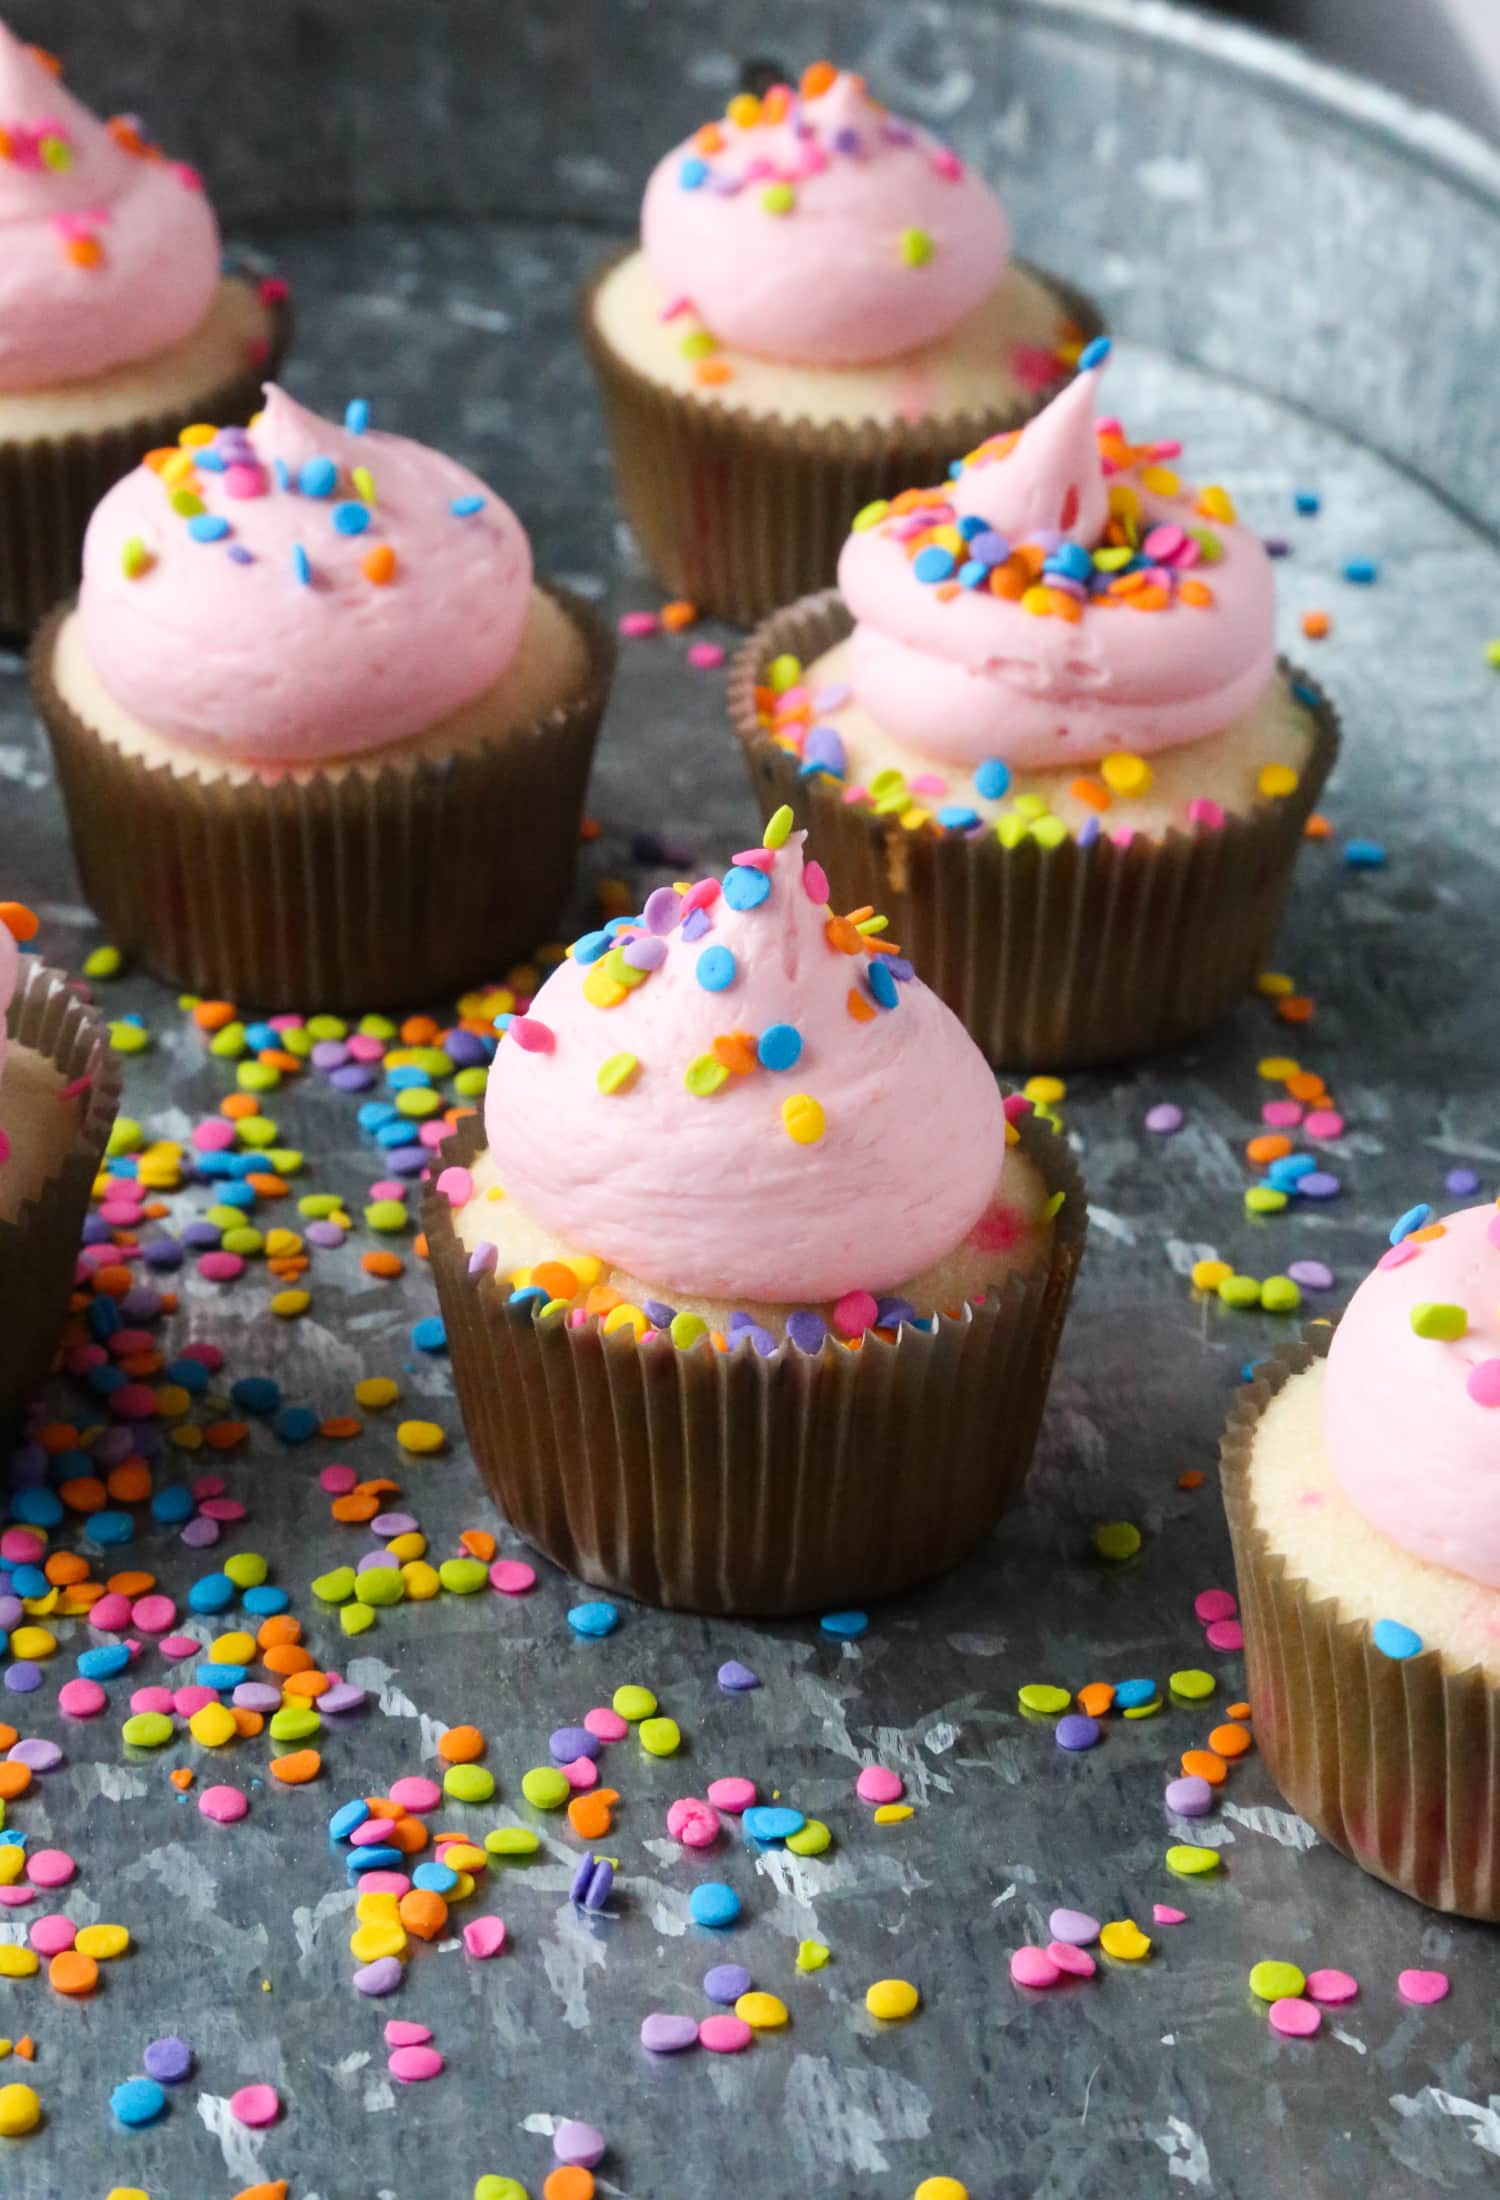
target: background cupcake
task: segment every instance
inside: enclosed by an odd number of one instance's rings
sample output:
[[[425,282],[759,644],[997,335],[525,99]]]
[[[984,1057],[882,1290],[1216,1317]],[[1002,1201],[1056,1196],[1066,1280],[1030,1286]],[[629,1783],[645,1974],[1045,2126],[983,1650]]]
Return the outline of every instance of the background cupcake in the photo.
[[[1011,259],[1009,221],[990,189],[930,133],[888,114],[855,75],[819,61],[793,86],[742,95],[657,165],[644,196],[641,247],[615,259],[586,290],[582,323],[603,391],[623,505],[661,585],[721,615],[746,620],[831,579],[849,517],[863,502],[941,467],[984,434],[1024,418],[1067,377],[1081,344],[1099,328],[1095,309],[1066,286]]]
[[[199,419],[245,419],[284,349],[287,316],[278,286],[222,272],[219,232],[197,173],[162,156],[127,117],[103,123],[66,90],[53,59],[21,43],[0,23],[0,580],[0,632],[24,630],[76,582],[83,531],[96,500],[151,447],[174,439],[181,426]]]
[[[1117,419],[1094,417],[1102,339],[1073,384],[1027,427],[980,444],[941,483],[876,502],[858,515],[839,564],[840,591],[807,599],[766,621],[738,658],[729,701],[757,795],[768,812],[798,783],[810,785],[837,894],[886,904],[915,958],[994,1062],[1062,1068],[1127,1057],[1173,1043],[1230,1009],[1261,966],[1280,913],[1303,828],[1336,751],[1335,717],[1312,683],[1276,659],[1273,567],[1259,539],[1238,525],[1224,489],[1192,489],[1176,470],[1176,443],[1131,444]]]
[[[534,584],[528,537],[509,507],[458,463],[409,440],[369,430],[360,402],[334,427],[274,388],[250,430],[191,428],[172,452],[157,453],[109,493],[88,528],[81,595],[40,630],[32,655],[34,692],[52,740],[83,885],[114,941],[169,981],[267,1007],[354,1007],[408,1002],[468,984],[524,954],[553,927],[571,880],[583,798],[612,658],[611,638],[582,603]]]
[[[118,1102],[120,1076],[103,1025],[58,972],[19,952],[16,940],[34,936],[36,919],[17,903],[0,904],[0,1332],[6,1341],[0,1356],[0,1436],[12,1433],[45,1374],[65,1322],[84,1215]]]
[[[785,812],[722,878],[653,892],[640,916],[584,937],[507,1032],[490,1073],[483,1123],[463,1126],[425,1219],[460,1401],[477,1461],[514,1526],[574,1572],[659,1603],[705,1609],[789,1612],[890,1591],[948,1567],[988,1530],[1025,1475],[1085,1227],[1081,1186],[1054,1134],[1011,1124],[983,1058],[867,911],[839,917]]]
[[[1500,1731],[1500,1211],[1489,1205],[1433,1221],[1425,1206],[1402,1218],[1392,1247],[1358,1290],[1334,1332],[1319,1331],[1268,1369],[1235,1404],[1223,1445],[1224,1492],[1234,1544],[1257,1740],[1275,1781],[1296,1809],[1364,1869],[1432,1906],[1491,1919],[1500,1918],[1500,1794],[1494,1779]]]

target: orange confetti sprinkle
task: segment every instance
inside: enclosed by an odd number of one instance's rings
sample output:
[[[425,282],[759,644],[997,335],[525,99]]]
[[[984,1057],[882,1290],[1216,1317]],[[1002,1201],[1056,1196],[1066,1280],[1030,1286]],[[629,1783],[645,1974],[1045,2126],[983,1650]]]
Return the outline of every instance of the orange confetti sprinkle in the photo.
[[[1205,1477],[1201,1470],[1194,1469],[1186,1471],[1178,1477],[1177,1486],[1184,1490],[1195,1490],[1203,1485]]]
[[[1307,638],[1315,640],[1325,638],[1331,630],[1332,623],[1330,614],[1321,610],[1310,610],[1303,615],[1300,623],[1302,631]]]
[[[1221,1786],[1227,1777],[1227,1766],[1223,1758],[1211,1749],[1191,1749],[1182,1753],[1180,1762],[1183,1775],[1202,1778],[1211,1786]]]
[[[285,1785],[301,1785],[314,1780],[321,1768],[321,1755],[316,1749],[304,1749],[271,1760],[269,1769],[274,1779]]]
[[[1276,1003],[1275,1012],[1279,1019],[1287,1024],[1302,1025],[1312,1022],[1316,1006],[1310,997],[1291,995],[1282,998]]]
[[[210,1033],[216,1033],[237,1019],[237,1011],[233,1003],[225,1001],[205,1000],[197,1003],[192,1012],[193,1023],[201,1030]]]
[[[482,1731],[473,1725],[459,1725],[450,1728],[439,1738],[438,1754],[446,1762],[455,1764],[473,1762],[482,1756],[486,1747],[486,1739]]]
[[[1087,1684],[1078,1691],[1078,1701],[1081,1708],[1086,1714],[1097,1719],[1103,1717],[1111,1708],[1115,1699],[1115,1690],[1112,1684],[1096,1682]]]
[[[372,584],[378,586],[389,585],[395,578],[397,565],[396,554],[390,544],[382,542],[373,545],[360,562],[363,576]]]
[[[364,1271],[382,1280],[394,1280],[404,1273],[405,1263],[401,1257],[389,1251],[373,1250],[361,1255],[361,1266]]]
[[[1214,1728],[1209,1737],[1209,1747],[1221,1757],[1230,1760],[1246,1755],[1252,1747],[1252,1738],[1243,1723],[1231,1723]]]

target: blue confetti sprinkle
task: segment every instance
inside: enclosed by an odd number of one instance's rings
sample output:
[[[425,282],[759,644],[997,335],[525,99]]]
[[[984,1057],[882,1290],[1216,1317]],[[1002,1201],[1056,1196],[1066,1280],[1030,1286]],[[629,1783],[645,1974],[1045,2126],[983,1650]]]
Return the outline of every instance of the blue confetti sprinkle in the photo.
[[[298,484],[303,494],[322,499],[332,494],[337,483],[338,470],[332,458],[320,453],[305,461],[299,471]]]
[[[1433,1210],[1429,1203],[1418,1202],[1402,1214],[1390,1228],[1388,1240],[1391,1246],[1395,1246],[1432,1220]]]
[[[689,1899],[690,1914],[697,1924],[714,1929],[721,1929],[736,1923],[741,1913],[740,1898],[733,1887],[721,1882],[702,1882],[692,1889]]]
[[[869,1622],[867,1613],[859,1610],[847,1610],[825,1614],[819,1621],[821,1632],[841,1640],[854,1640],[860,1638],[867,1631]]]
[[[453,499],[449,507],[453,515],[462,518],[474,516],[483,509],[484,501],[482,495],[470,494]]]
[[[1318,492],[1306,489],[1298,489],[1293,492],[1294,509],[1302,516],[1315,516],[1321,509],[1321,497]]]
[[[300,585],[311,586],[312,572],[311,565],[306,551],[299,543],[292,546],[291,559],[294,577]]]
[[[1109,337],[1099,336],[1086,345],[1079,355],[1077,365],[1079,372],[1102,367],[1111,355],[1112,341]]]
[[[720,945],[711,945],[701,952],[695,966],[695,975],[700,986],[711,992],[722,992],[733,983],[737,968],[734,956],[730,950]]]
[[[1006,763],[999,759],[986,759],[978,766],[975,776],[976,792],[985,800],[997,800],[1003,798],[1011,783],[1011,773]]]
[[[679,186],[686,190],[696,190],[701,188],[707,180],[709,175],[708,163],[695,156],[690,156],[681,162],[678,172]]]
[[[230,525],[228,520],[219,515],[205,512],[193,516],[188,522],[188,534],[195,541],[206,544],[221,541],[230,534]]]
[[[344,419],[344,425],[349,432],[356,435],[363,434],[368,428],[370,417],[370,407],[368,401],[362,398],[355,398],[350,400],[346,407]]]
[[[447,1340],[444,1322],[440,1316],[428,1316],[418,1321],[412,1328],[412,1341],[417,1350],[435,1354],[447,1351]]]
[[[1401,1661],[1419,1654],[1423,1648],[1422,1638],[1413,1630],[1402,1623],[1389,1618],[1382,1618],[1375,1621],[1372,1628],[1372,1639],[1377,1650],[1389,1659]]]
[[[747,911],[756,907],[767,899],[770,889],[769,877],[764,873],[748,866],[735,865],[728,870],[723,880],[723,897],[729,906],[738,911]]]
[[[1373,840],[1357,839],[1346,842],[1343,853],[1346,866],[1356,869],[1376,869],[1383,868],[1387,860],[1386,848],[1382,844]]]
[[[356,500],[338,502],[333,508],[331,516],[335,531],[341,535],[352,536],[364,533],[370,525],[370,513],[364,504]]]

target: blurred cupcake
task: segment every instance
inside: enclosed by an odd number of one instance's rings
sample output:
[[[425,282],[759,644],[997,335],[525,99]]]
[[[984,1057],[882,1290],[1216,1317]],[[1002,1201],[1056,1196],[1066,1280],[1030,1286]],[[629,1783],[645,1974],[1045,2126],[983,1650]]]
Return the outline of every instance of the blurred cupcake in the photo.
[[[461,1126],[424,1217],[460,1401],[476,1458],[502,1509],[525,1536],[580,1576],[668,1606],[773,1614],[888,1593],[950,1566],[988,1531],[1025,1476],[1086,1225],[1082,1189],[1061,1139],[1027,1119],[1013,1125],[984,1060],[868,911],[839,916],[786,811],[723,876],[652,893],[641,915],[585,936],[507,1031],[491,1069],[483,1118]]]
[[[97,499],[148,450],[200,418],[245,419],[284,348],[288,325],[282,287],[222,272],[219,229],[195,171],[162,157],[130,117],[101,122],[62,86],[57,62],[0,26],[0,585],[0,631],[24,631],[76,583],[85,526]]]
[[[407,1003],[465,986],[525,954],[554,927],[571,881],[587,776],[612,664],[612,637],[581,602],[534,584],[528,537],[510,508],[458,463],[407,439],[369,431],[360,400],[336,428],[273,387],[251,429],[190,428],[173,451],[155,453],[104,498],[88,528],[81,595],[43,626],[32,649],[33,689],[54,749],[83,886],[114,941],[169,982],[267,1008],[351,1008]]]
[[[1260,539],[1240,527],[1223,488],[1191,489],[1176,472],[1177,443],[1131,444],[1117,419],[1095,418],[1096,386],[1109,346],[1102,339],[1085,352],[1078,378],[1024,429],[980,444],[938,485],[877,502],[858,515],[839,564],[840,590],[805,599],[768,619],[738,655],[729,702],[761,806],[768,814],[799,784],[810,788],[830,876],[840,898],[884,903],[918,964],[995,1063],[1061,1068],[1129,1057],[1173,1044],[1229,1010],[1261,967],[1282,908],[1304,826],[1336,752],[1336,716],[1309,679],[1276,659],[1273,569]]]
[[[1256,1737],[1274,1780],[1297,1811],[1365,1870],[1433,1907],[1496,1920],[1500,1912],[1500,1512],[1500,1211],[1475,1206],[1435,1223],[1425,1205],[1403,1217],[1385,1254],[1333,1331],[1319,1330],[1263,1370],[1232,1410],[1223,1444],[1223,1486],[1234,1546]]]
[[[37,921],[22,905],[0,903],[0,1336],[0,1436],[12,1433],[45,1374],[66,1321],[83,1220],[119,1099],[119,1071],[104,1027],[58,972],[18,952],[17,940],[33,937]]]
[[[819,61],[792,86],[742,95],[659,163],[644,194],[641,248],[616,257],[585,290],[581,323],[603,391],[622,505],[662,586],[719,615],[745,621],[831,579],[851,512],[913,479],[939,476],[953,452],[1026,417],[1068,377],[1081,345],[1100,328],[1095,308],[1067,286],[1011,259],[1009,220],[991,190],[937,139],[879,106],[858,76]]]

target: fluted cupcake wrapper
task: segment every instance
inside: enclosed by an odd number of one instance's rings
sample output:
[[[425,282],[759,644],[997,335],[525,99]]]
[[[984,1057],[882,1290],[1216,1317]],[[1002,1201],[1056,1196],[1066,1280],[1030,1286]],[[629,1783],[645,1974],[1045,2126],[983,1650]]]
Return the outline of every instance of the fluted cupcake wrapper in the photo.
[[[262,404],[262,384],[276,376],[290,340],[292,320],[290,305],[283,298],[270,301],[272,328],[267,357],[199,393],[187,404],[93,432],[0,441],[0,635],[25,635],[78,583],[84,534],[94,507],[115,483],[141,463],[146,451],[175,443],[181,428],[203,420],[217,425],[244,424]]]
[[[57,971],[27,956],[5,1020],[9,1037],[51,1060],[67,1084],[87,1078],[87,1090],[79,1096],[79,1128],[60,1168],[12,1219],[0,1220],[0,1436],[12,1435],[48,1369],[67,1317],[83,1222],[119,1101],[122,1075],[103,1023]]]
[[[1021,425],[1053,398],[1072,376],[1071,368],[1018,404],[979,408],[909,421],[870,418],[846,425],[769,415],[667,388],[630,366],[599,334],[594,302],[602,282],[628,253],[619,253],[601,268],[580,294],[580,326],[602,393],[620,501],[655,578],[669,594],[690,600],[706,613],[743,624],[832,581],[852,518],[867,502],[946,477],[950,463],[988,437]],[[1090,298],[1052,275],[1040,275],[1085,342],[1104,332],[1103,317]]]
[[[763,815],[789,802],[808,825],[837,902],[846,908],[870,904],[889,915],[893,936],[994,1064],[1012,1068],[1078,1069],[1164,1050],[1213,1023],[1236,1005],[1264,963],[1279,920],[1308,818],[1337,753],[1339,726],[1334,706],[1301,670],[1283,665],[1311,700],[1315,746],[1292,794],[1265,800],[1217,828],[1173,829],[1158,839],[1138,834],[1122,848],[1104,832],[1089,846],[1071,837],[1050,848],[1029,839],[1007,849],[990,829],[970,835],[927,826],[918,831],[844,802],[842,786],[821,774],[802,778],[797,757],[779,747],[758,723],[755,693],[774,657],[789,653],[808,663],[848,637],[853,622],[840,594],[831,590],[790,605],[761,624],[732,661],[727,705]]]
[[[897,1591],[951,1567],[986,1534],[1022,1487],[1087,1226],[1082,1180],[1062,1139],[1034,1120],[1021,1123],[1021,1147],[1063,1199],[1045,1274],[1005,1285],[928,1333],[904,1326],[891,1344],[870,1337],[856,1353],[827,1342],[816,1356],[785,1346],[763,1359],[747,1341],[726,1354],[703,1339],[684,1352],[661,1335],[646,1342],[508,1304],[508,1288],[491,1274],[473,1278],[445,1196],[430,1192],[423,1219],[459,1398],[476,1463],[499,1508],[528,1541],[581,1579],[669,1608],[768,1616],[831,1608]],[[444,1163],[471,1164],[484,1145],[477,1116],[443,1148]]]
[[[1285,1384],[1325,1354],[1333,1331],[1321,1328],[1281,1353],[1236,1397],[1221,1444],[1222,1488],[1234,1552],[1256,1742],[1273,1780],[1297,1813],[1365,1871],[1432,1907],[1489,1920],[1500,1919],[1500,1692],[1477,1668],[1455,1674],[1432,1648],[1406,1659],[1389,1659],[1374,1646],[1370,1624],[1341,1619],[1335,1598],[1316,1599],[1255,1525],[1250,1490],[1251,1456],[1262,1414]]]
[[[418,1003],[489,978],[530,953],[555,927],[572,881],[587,781],[613,666],[614,637],[592,608],[562,589],[550,589],[588,644],[588,667],[578,693],[529,724],[443,755],[384,752],[306,777],[239,781],[144,762],[103,739],[62,700],[50,669],[65,606],[39,630],[31,651],[31,686],[52,745],[83,889],[115,944],[172,985],[260,1008],[354,1010]]]

